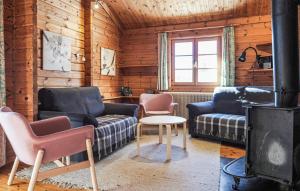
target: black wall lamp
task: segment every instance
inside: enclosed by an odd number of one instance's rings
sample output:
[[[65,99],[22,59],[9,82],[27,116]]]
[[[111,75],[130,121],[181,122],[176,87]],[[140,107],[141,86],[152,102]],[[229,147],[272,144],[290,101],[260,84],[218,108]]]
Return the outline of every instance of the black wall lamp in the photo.
[[[246,60],[247,54],[247,50],[251,49],[254,50],[256,57],[256,63],[259,63],[261,56],[262,55],[258,55],[258,53],[256,49],[256,48],[250,46],[250,47],[247,48],[243,51],[238,60],[241,62],[245,62]]]

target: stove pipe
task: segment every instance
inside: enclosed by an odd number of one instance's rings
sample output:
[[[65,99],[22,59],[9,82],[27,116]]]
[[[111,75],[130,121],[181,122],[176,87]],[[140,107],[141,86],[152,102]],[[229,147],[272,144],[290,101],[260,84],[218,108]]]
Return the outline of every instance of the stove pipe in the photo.
[[[299,75],[299,70],[298,35],[298,2],[295,0],[272,0],[272,29],[273,33],[272,37],[273,59],[274,68],[273,72],[275,97],[275,106],[281,108],[296,107],[298,104]]]

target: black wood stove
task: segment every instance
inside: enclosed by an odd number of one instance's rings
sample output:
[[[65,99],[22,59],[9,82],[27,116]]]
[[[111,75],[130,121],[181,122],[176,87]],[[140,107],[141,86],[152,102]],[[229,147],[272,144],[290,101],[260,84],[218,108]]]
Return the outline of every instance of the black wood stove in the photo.
[[[246,145],[245,170],[245,177],[255,176],[280,182],[288,185],[293,189],[300,181],[300,109],[298,105],[299,79],[299,60],[298,37],[298,7],[299,1],[293,0],[272,0],[272,41],[274,72],[273,70],[274,82],[274,96],[275,104],[263,105],[249,106],[246,111],[247,116],[248,132]]]

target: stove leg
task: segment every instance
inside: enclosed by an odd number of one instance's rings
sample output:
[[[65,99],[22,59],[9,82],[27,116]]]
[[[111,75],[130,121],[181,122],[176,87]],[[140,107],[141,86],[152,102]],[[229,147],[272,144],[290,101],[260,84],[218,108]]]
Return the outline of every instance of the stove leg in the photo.
[[[240,190],[238,188],[240,184],[240,178],[236,177],[233,177],[234,179],[235,184],[233,186],[232,184],[232,189],[235,191],[236,191]]]
[[[287,190],[292,191],[297,191],[295,184],[292,185],[288,187],[290,188]]]

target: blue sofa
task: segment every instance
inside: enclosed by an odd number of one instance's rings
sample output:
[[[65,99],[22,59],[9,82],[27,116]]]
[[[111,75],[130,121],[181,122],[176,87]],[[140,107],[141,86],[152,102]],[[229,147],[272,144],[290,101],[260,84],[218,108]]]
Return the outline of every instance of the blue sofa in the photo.
[[[266,104],[273,103],[273,94],[272,87],[219,87],[215,88],[212,101],[193,103],[188,104],[187,106],[189,113],[189,132],[192,137],[199,137],[222,141],[244,145],[245,143],[247,128],[245,113],[245,107],[249,104]]]
[[[93,125],[95,128],[95,142],[93,148],[94,152],[94,156],[96,156],[100,159],[125,145],[135,138],[137,123],[137,118],[139,106],[132,104],[126,104],[102,103],[102,97],[97,87],[81,87],[77,88],[44,88],[40,90],[38,94],[39,102],[39,106],[38,119],[45,119],[57,116],[65,116],[69,117],[73,128],[74,128],[86,125]],[[81,153],[71,157],[72,160],[81,161],[88,159],[85,153]]]

